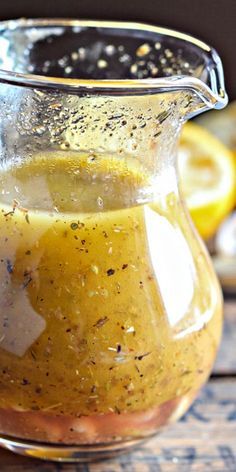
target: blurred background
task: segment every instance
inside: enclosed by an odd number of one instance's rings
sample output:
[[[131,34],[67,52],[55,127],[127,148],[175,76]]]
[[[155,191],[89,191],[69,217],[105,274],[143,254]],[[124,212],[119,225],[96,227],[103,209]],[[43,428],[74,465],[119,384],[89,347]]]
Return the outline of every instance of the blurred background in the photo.
[[[26,0],[0,0],[0,20],[23,17],[66,17],[100,19],[112,19],[132,21],[140,21],[173,28],[190,33],[204,40],[217,49],[223,61],[225,73],[226,85],[230,100],[236,99],[236,63],[235,59],[236,33],[235,23],[236,19],[236,0],[129,0],[118,0],[114,1],[108,0],[42,0],[38,1]]]

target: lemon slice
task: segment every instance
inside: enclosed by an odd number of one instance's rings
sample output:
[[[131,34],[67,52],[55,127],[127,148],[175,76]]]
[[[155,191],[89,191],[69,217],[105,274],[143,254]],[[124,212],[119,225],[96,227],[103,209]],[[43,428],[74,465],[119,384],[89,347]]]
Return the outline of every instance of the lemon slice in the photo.
[[[216,231],[221,222],[234,206],[236,187],[236,172],[233,155],[230,150],[216,138],[203,128],[198,125],[191,123],[187,123],[184,128],[181,136],[178,159],[178,164],[181,188],[191,215],[199,232],[204,239],[210,238]]]

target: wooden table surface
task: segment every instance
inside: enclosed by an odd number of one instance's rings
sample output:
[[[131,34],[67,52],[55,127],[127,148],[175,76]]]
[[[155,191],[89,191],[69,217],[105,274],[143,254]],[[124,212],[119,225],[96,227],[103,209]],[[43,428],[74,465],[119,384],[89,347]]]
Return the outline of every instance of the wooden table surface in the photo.
[[[138,449],[128,454],[115,459],[90,465],[71,464],[67,465],[38,461],[15,455],[3,449],[0,449],[0,472],[17,472],[23,471],[50,472],[62,471],[71,472],[201,472],[223,472],[227,471],[236,472],[236,298],[225,299],[225,320],[223,342],[211,378],[185,417],[160,435],[148,441]]]

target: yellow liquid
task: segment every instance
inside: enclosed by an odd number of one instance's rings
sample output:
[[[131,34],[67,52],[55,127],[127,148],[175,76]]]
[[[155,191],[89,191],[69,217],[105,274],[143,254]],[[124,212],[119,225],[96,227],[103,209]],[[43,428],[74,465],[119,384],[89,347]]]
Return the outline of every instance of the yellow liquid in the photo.
[[[0,387],[0,429],[2,433],[50,441],[75,442],[105,441],[118,436],[130,437],[148,434],[185,410],[209,373],[219,341],[221,326],[221,301],[216,280],[204,250],[194,238],[189,224],[174,192],[161,196],[154,194],[149,176],[142,176],[140,169],[127,159],[126,164],[114,157],[57,154],[37,157],[10,169],[1,170],[0,178],[1,203],[0,208],[0,368],[2,373]]]

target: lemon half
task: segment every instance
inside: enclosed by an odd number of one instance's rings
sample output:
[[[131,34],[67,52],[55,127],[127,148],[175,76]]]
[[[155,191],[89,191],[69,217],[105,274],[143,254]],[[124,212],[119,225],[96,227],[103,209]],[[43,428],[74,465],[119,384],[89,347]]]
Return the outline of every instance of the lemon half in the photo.
[[[236,171],[233,154],[226,146],[202,127],[193,123],[187,123],[184,127],[181,137],[178,155],[178,166],[180,178],[180,185],[192,218],[199,232],[205,240],[213,236],[221,222],[234,206],[236,189]]]

